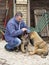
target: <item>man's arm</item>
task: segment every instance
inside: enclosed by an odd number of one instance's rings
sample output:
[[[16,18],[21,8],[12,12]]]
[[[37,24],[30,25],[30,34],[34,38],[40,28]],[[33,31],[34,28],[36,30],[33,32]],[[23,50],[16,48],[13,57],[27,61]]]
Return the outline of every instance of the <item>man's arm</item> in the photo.
[[[11,36],[18,36],[24,34],[22,33],[28,29],[24,28],[23,28],[19,30],[15,30],[15,25],[11,23],[7,25],[8,29],[8,31],[9,31]]]
[[[18,30],[15,30],[15,28],[14,24],[10,23],[12,24],[8,24],[8,26],[7,24],[8,30],[11,36],[18,36],[22,34],[23,33],[22,29]]]

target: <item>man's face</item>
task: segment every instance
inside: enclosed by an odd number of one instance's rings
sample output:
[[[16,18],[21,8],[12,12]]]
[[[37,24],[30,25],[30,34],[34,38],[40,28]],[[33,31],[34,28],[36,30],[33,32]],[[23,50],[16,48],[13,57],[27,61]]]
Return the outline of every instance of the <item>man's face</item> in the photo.
[[[21,16],[16,16],[16,20],[19,22],[21,22],[22,18]]]

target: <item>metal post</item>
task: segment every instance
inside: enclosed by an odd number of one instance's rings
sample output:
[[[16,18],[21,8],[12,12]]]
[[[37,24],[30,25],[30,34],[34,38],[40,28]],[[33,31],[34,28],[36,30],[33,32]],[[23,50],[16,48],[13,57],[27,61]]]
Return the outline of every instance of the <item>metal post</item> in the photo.
[[[13,10],[15,16],[16,10],[16,0],[13,0]]]
[[[28,27],[30,27],[30,0],[28,0]]]

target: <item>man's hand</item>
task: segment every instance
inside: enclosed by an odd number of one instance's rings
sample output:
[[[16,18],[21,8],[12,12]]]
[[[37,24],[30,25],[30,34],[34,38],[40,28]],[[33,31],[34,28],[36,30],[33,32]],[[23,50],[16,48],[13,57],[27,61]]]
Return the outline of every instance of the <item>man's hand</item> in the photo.
[[[22,30],[23,32],[27,30],[27,28],[22,28]]]

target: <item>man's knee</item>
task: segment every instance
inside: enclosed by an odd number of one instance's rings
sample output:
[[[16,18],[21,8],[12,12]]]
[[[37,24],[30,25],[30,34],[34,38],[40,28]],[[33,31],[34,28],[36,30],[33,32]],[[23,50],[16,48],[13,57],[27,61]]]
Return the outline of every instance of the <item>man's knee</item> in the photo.
[[[15,40],[15,44],[16,42],[18,47],[21,43],[21,40],[18,38],[16,38]]]
[[[21,44],[21,40],[18,38],[16,38],[12,41],[8,42],[8,44],[6,46],[7,49],[13,49],[15,47],[19,46]]]
[[[18,43],[21,44],[21,40],[19,39],[18,38]]]

